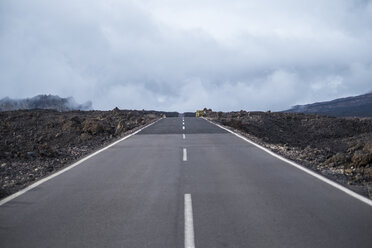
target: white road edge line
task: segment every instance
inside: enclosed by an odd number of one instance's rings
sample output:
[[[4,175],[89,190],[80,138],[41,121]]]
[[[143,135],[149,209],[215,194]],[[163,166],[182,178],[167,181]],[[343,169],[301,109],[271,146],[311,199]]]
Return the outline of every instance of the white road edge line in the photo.
[[[296,163],[277,154],[262,146],[243,136],[218,124],[211,121],[207,119],[202,117],[205,120],[227,131],[236,136],[257,147],[262,150],[279,159],[289,164],[322,181],[342,191],[350,196],[355,198],[363,202],[372,207],[372,200],[369,199],[352,191],[349,189],[313,171]]]
[[[13,194],[1,200],[0,201],[0,206],[1,206],[10,201],[24,194],[34,188],[52,179],[73,168],[105,150],[123,141],[138,133],[144,129],[154,124],[164,118],[161,118],[156,121],[147,125],[147,126],[143,127],[132,133],[124,137],[93,153],[85,157],[71,165],[48,176],[42,179]]]
[[[183,138],[184,140],[186,136],[185,135],[184,133],[182,137],[183,137]]]
[[[191,194],[185,194],[184,197],[184,232],[185,238],[184,242],[185,244],[185,248],[195,248],[194,231],[193,218],[192,201]]]
[[[187,149],[185,148],[183,148],[183,161],[187,161]]]

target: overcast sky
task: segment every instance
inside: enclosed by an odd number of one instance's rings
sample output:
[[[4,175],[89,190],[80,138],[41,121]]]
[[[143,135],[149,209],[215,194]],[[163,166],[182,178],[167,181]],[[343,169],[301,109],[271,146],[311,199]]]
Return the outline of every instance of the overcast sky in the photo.
[[[0,98],[7,96],[14,98],[32,97],[38,94],[56,94],[63,97],[72,96],[79,102],[91,100],[95,109],[111,109],[117,106],[123,109],[148,109],[190,111],[205,107],[223,111],[236,110],[284,110],[295,104],[302,104],[371,92],[372,85],[372,2],[363,0],[280,0],[230,0],[137,0],[133,1],[117,0],[63,0],[0,0]]]

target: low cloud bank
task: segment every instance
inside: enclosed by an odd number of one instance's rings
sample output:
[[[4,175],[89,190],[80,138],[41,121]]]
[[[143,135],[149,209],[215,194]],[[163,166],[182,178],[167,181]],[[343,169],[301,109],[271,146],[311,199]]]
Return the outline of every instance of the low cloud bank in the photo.
[[[58,96],[48,95],[39,95],[31,98],[21,99],[12,99],[8,97],[4,98],[0,100],[0,111],[22,110],[29,109],[53,109],[59,111],[84,110],[92,110],[92,103],[89,101],[82,104],[77,104],[73,97],[63,98]]]
[[[0,3],[0,97],[24,98],[43,92],[64,96],[72,96],[79,102],[93,100],[95,109],[111,109],[117,106],[123,109],[152,109],[190,111],[207,106],[216,110],[283,110],[295,105],[365,93],[371,91],[372,61],[372,2],[359,0],[334,0],[326,1],[316,0],[309,2],[289,0],[278,2],[273,0],[257,1],[236,1],[232,3],[224,1],[125,1],[107,0],[75,1],[69,0],[59,3],[42,0],[4,1]]]

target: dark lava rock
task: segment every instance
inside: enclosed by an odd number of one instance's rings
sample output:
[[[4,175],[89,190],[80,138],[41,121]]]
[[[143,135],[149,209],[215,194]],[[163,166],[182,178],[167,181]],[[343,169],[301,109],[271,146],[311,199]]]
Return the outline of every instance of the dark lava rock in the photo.
[[[104,126],[104,125],[101,121],[94,119],[90,119],[85,121],[84,120],[83,127],[83,132],[85,132],[93,135],[97,135],[102,133],[105,131]]]
[[[65,166],[124,135],[130,130],[135,129],[152,122],[161,117],[162,113],[151,111],[147,111],[123,110],[115,109],[112,111],[80,111],[60,112],[52,110],[23,110],[0,112],[0,198],[9,195],[26,186],[34,181],[47,175]]]
[[[254,112],[248,112],[244,111],[223,113],[224,112],[215,112],[208,110],[205,115],[212,120],[229,127],[234,128],[254,141],[284,156],[316,171],[346,186],[353,185],[352,189],[372,198],[372,193],[370,189],[372,185],[371,169],[372,167],[372,118],[341,118],[312,114],[290,113]]]

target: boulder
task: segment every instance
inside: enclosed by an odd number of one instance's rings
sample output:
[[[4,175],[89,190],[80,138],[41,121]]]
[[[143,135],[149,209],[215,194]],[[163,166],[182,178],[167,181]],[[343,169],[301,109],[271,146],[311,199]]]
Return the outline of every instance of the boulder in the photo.
[[[372,153],[360,151],[356,151],[353,156],[352,158],[352,162],[353,166],[358,167],[362,167],[372,163]]]
[[[88,133],[94,135],[98,135],[104,132],[104,126],[99,120],[95,119],[90,119],[83,122],[83,127],[82,131],[86,133]]]
[[[63,124],[62,129],[63,132],[80,132],[81,130],[81,122],[79,118],[75,116],[70,119]]]

